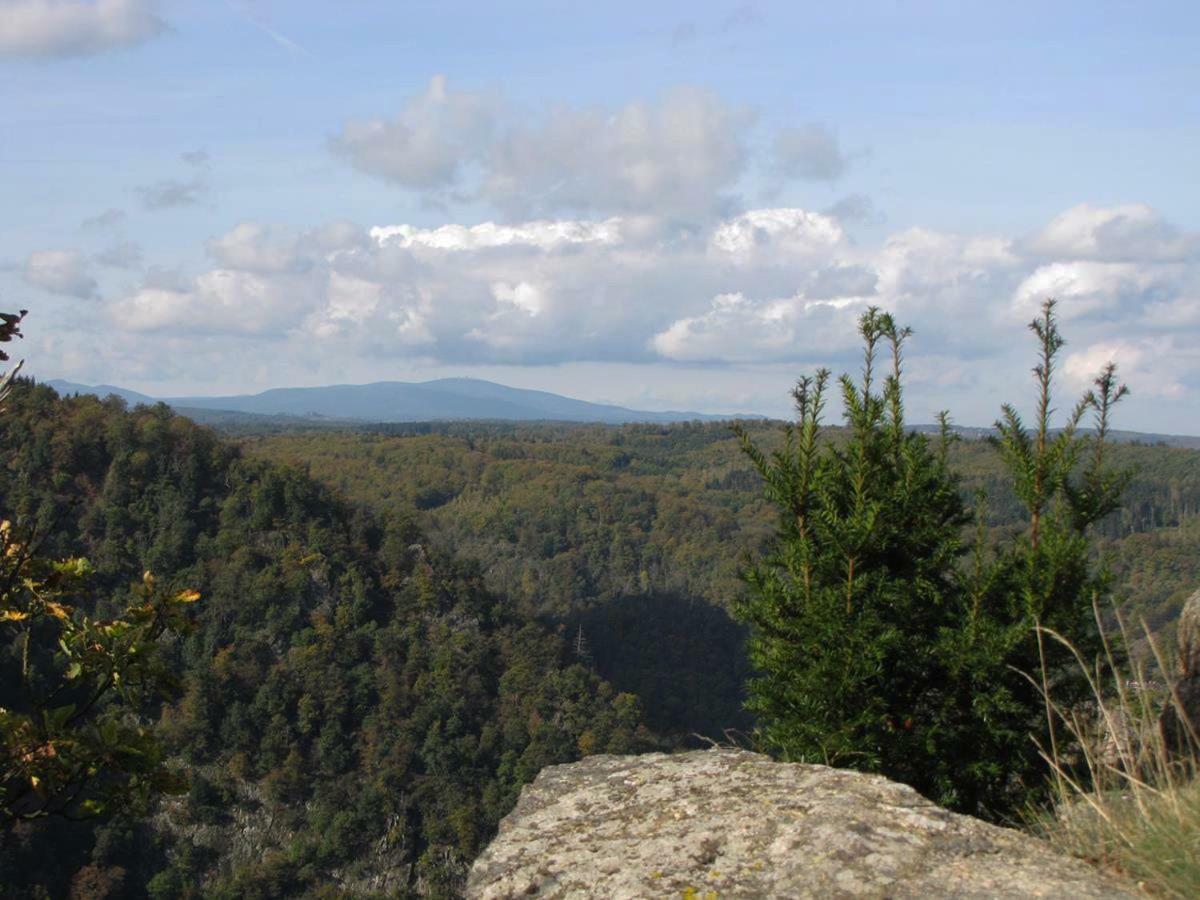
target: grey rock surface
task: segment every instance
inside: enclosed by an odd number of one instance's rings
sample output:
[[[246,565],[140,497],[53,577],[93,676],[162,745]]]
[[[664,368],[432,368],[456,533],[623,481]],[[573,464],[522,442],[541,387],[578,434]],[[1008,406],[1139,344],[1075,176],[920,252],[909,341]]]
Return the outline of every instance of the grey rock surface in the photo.
[[[944,810],[905,786],[881,777],[811,765],[777,763],[762,755],[732,750],[710,750],[671,755],[594,756],[573,764],[548,767],[523,791],[516,807],[501,823],[498,836],[472,866],[466,894],[474,898],[735,898],[933,898],[1109,898],[1138,896],[1134,889],[1028,835]]]

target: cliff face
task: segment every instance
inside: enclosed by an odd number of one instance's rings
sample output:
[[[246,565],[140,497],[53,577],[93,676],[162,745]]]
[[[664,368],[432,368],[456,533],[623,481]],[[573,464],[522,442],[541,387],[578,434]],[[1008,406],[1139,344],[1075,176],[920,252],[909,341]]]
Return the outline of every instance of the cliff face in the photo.
[[[594,756],[577,763],[546,768],[522,793],[517,807],[501,822],[499,834],[471,869],[467,895],[482,898],[551,897],[814,897],[1102,898],[1135,896],[1133,889],[1074,859],[1063,857],[1036,838],[941,809],[905,786],[880,777],[820,766],[777,763],[757,754],[725,749],[672,755]]]

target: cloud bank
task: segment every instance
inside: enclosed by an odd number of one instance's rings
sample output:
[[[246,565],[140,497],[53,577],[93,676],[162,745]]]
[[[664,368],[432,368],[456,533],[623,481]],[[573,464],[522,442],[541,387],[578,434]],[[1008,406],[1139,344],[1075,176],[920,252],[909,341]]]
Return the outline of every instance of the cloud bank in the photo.
[[[1033,235],[957,234],[915,228],[898,231],[873,246],[858,246],[832,215],[795,208],[762,208],[721,219],[703,232],[634,217],[443,225],[432,229],[403,224],[365,228],[342,222],[305,230],[248,221],[207,242],[212,267],[191,276],[155,274],[107,302],[104,314],[124,333],[166,343],[205,336],[243,343],[258,360],[282,360],[305,352],[385,369],[391,364],[459,366],[648,363],[713,367],[857,365],[856,318],[869,306],[883,307],[916,330],[912,376],[916,385],[960,389],[1002,385],[1003,376],[1027,372],[1027,325],[1045,296],[1056,296],[1069,340],[1063,374],[1073,387],[1083,387],[1099,364],[1111,357],[1142,396],[1179,397],[1200,389],[1200,358],[1188,337],[1200,324],[1200,262],[1195,236],[1179,231],[1141,207],[1076,207],[1065,211]],[[26,278],[58,293],[87,297],[95,289],[79,257],[60,253],[31,258]]]

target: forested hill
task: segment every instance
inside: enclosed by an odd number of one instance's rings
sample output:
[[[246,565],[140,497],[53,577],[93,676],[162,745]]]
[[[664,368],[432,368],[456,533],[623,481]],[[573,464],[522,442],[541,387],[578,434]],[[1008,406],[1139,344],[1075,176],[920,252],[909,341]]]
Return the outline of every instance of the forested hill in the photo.
[[[452,423],[379,427],[359,431],[283,433],[243,438],[247,453],[306,466],[315,477],[380,510],[418,511],[423,525],[444,544],[479,562],[487,582],[535,613],[567,619],[620,598],[662,596],[700,600],[723,609],[741,586],[737,575],[746,554],[761,549],[776,525],[776,512],[763,500],[761,485],[726,424],[680,423],[669,427],[633,425],[619,427]],[[1114,596],[1155,628],[1170,624],[1184,598],[1200,581],[1200,450],[1127,442],[1110,448],[1113,463],[1135,471],[1120,510],[1099,525],[1097,545],[1114,571]],[[951,445],[951,466],[962,477],[962,490],[971,502],[979,489],[987,491],[986,524],[998,531],[1015,526],[1022,516],[996,450],[987,441],[964,439]],[[755,440],[767,448],[779,443],[780,422],[746,423]],[[834,427],[827,438],[838,442],[841,432]]]
[[[725,424],[590,426],[459,423],[243,436],[236,445],[159,405],[127,410],[120,399],[59,398],[49,389],[22,382],[0,421],[0,513],[37,529],[44,555],[85,554],[97,569],[86,606],[105,615],[120,608],[147,567],[175,586],[199,589],[195,631],[165,648],[182,687],[178,697],[145,713],[192,779],[188,797],[164,802],[152,819],[22,825],[0,845],[5,887],[16,896],[67,896],[71,889],[124,896],[184,897],[197,884],[214,898],[296,895],[322,884],[398,896],[451,892],[524,783],[545,765],[593,753],[677,746],[694,731],[720,739],[722,728],[750,726],[740,708],[747,671],[740,628],[726,614],[744,558],[768,541],[777,516]],[[1115,571],[1115,595],[1156,627],[1169,626],[1181,600],[1200,579],[1200,453],[1178,448],[1126,444],[1113,449],[1113,462],[1138,470],[1121,509],[1099,525],[1097,543]],[[965,494],[987,489],[986,527],[1012,530],[1019,517],[994,451],[986,442],[963,440],[951,451]],[[4,674],[20,664],[20,648],[6,638],[0,654]],[[775,422],[748,425],[760,445],[779,440]],[[20,707],[7,675],[0,682],[0,706]]]
[[[2,837],[0,864],[6,896],[184,896],[203,883],[208,895],[229,898],[292,895],[322,883],[401,896],[452,890],[523,784],[545,765],[596,751],[627,752],[648,746],[636,696],[619,695],[576,658],[566,640],[521,615],[484,585],[475,565],[437,550],[401,511],[370,511],[347,503],[298,470],[242,454],[210,432],[160,406],[126,411],[121,400],[59,399],[51,389],[22,383],[9,399],[0,430],[0,505],[4,517],[36,528],[43,554],[85,554],[96,567],[91,599],[81,604],[100,614],[117,609],[147,567],[172,583],[200,590],[195,631],[166,649],[182,684],[179,698],[146,713],[192,778],[189,796],[163,805],[155,819],[25,823]],[[24,698],[14,693],[21,650],[7,639],[0,649],[0,705],[20,709]]]

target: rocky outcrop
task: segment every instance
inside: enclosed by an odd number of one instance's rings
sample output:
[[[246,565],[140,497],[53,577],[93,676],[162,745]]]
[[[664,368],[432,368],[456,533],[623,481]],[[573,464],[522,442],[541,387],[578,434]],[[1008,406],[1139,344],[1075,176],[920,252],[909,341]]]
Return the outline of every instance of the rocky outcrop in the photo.
[[[672,755],[594,756],[577,763],[546,768],[522,793],[517,806],[501,823],[499,834],[473,866],[468,883],[469,898],[561,897],[634,898],[666,897],[911,898],[1103,898],[1136,896],[1131,888],[1025,834],[943,810],[907,787],[880,777],[821,766],[777,763],[762,755],[732,750],[711,750]]]
[[[1165,746],[1171,752],[1182,755],[1200,756],[1200,744],[1196,741],[1200,734],[1200,590],[1196,590],[1185,602],[1177,626],[1178,671],[1172,686],[1172,699],[1164,707],[1160,723]]]

